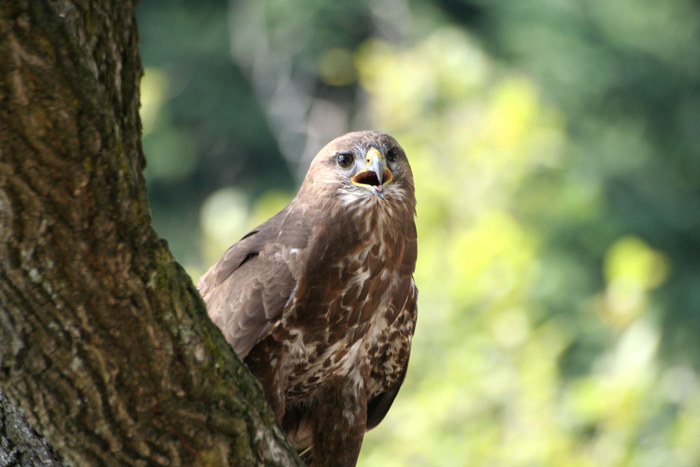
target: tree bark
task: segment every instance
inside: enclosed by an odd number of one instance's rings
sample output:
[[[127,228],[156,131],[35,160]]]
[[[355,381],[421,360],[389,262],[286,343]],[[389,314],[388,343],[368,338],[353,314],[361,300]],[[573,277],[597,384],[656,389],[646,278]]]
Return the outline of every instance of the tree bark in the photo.
[[[36,433],[12,403],[0,391],[0,466],[7,467],[24,467],[29,466],[56,467],[64,465],[62,458],[48,443],[45,438]]]
[[[22,417],[0,397],[0,450],[22,464],[22,455],[33,455],[48,462],[88,465],[121,464],[150,465],[299,465],[295,452],[274,421],[258,382],[246,370],[211,321],[193,284],[152,228],[142,172],[146,162],[141,151],[138,89],[141,72],[134,1],[88,0],[15,0],[0,7],[0,389],[57,452],[26,435],[14,435],[6,427],[22,425]]]

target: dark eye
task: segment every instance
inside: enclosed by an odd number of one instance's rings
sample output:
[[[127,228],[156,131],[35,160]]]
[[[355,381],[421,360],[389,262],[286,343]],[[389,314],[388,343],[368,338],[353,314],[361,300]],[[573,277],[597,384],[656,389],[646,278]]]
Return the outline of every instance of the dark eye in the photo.
[[[354,157],[353,154],[349,153],[343,153],[337,155],[337,162],[340,167],[344,168],[348,168],[352,165],[354,161]]]
[[[399,157],[399,149],[397,148],[393,148],[388,151],[388,152],[386,157],[388,161],[393,163],[397,161]]]

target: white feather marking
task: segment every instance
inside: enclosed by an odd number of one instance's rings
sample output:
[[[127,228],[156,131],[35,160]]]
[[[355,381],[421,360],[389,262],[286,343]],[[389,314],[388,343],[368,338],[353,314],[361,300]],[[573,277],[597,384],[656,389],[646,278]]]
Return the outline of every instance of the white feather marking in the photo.
[[[362,344],[362,340],[356,340],[347,352],[343,357],[340,363],[340,367],[343,374],[349,374],[353,368],[356,368],[359,350]]]
[[[363,284],[370,278],[371,272],[367,267],[362,267],[348,282],[349,287],[353,285],[357,284],[361,286]]]
[[[347,420],[349,424],[354,424],[355,416],[353,412],[348,408],[344,408],[342,412],[343,417]]]
[[[292,303],[295,298],[298,286],[298,283],[295,283],[295,284],[290,294],[290,295],[285,303],[283,309],[285,309]]]

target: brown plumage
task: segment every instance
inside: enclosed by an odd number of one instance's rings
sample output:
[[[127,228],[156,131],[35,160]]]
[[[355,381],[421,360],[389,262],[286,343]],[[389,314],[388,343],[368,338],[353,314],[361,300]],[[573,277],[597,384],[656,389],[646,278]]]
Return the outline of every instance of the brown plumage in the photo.
[[[280,424],[306,460],[315,465],[355,465],[365,431],[379,424],[389,409],[405,376],[416,318],[417,290],[412,276],[416,260],[415,197],[411,170],[404,151],[391,136],[371,130],[346,134],[330,142],[316,155],[296,197],[280,212],[236,242],[200,280],[198,287],[212,318],[241,359],[260,380]]]

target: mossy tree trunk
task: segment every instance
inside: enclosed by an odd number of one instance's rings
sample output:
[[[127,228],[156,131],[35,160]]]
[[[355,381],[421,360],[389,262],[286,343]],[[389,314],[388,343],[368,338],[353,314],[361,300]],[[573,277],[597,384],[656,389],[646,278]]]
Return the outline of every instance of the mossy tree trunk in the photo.
[[[145,164],[140,142],[139,97],[140,63],[134,1],[88,0],[13,0],[0,6],[0,392],[0,457],[15,462],[62,462],[84,465],[123,464],[150,465],[295,465],[300,462],[276,425],[256,380],[246,371],[210,320],[192,283],[152,228],[142,172]],[[26,428],[24,419],[13,407],[19,407],[35,432]]]

